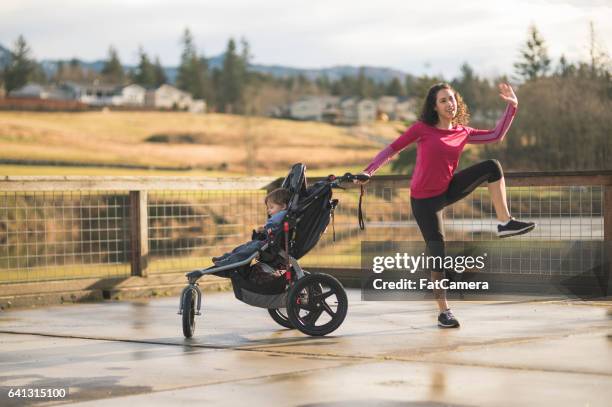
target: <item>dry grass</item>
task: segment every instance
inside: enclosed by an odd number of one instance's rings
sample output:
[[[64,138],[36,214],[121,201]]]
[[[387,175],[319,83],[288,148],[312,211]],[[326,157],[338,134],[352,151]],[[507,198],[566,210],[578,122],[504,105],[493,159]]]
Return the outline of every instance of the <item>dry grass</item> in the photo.
[[[127,164],[166,167],[191,167],[196,170],[185,175],[202,175],[221,172],[237,175],[246,173],[247,145],[257,146],[248,153],[255,156],[257,175],[274,175],[284,173],[292,162],[305,162],[310,169],[320,169],[326,173],[330,167],[343,168],[362,168],[382,146],[369,139],[355,136],[353,129],[312,122],[299,122],[256,117],[247,118],[240,116],[217,114],[200,115],[180,112],[105,112],[68,113],[0,112],[0,158],[12,159],[105,164]],[[189,144],[150,143],[145,140],[154,135],[192,135],[197,143]],[[378,123],[363,129],[366,133],[375,134],[388,139],[394,138],[399,123]],[[134,174],[129,170],[119,170],[123,174]]]

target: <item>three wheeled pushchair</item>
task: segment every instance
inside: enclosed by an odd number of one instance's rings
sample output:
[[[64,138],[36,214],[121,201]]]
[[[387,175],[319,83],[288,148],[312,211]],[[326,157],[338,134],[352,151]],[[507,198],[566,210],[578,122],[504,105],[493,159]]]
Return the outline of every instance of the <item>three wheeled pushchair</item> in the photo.
[[[298,261],[316,245],[329,223],[338,200],[332,198],[332,189],[360,177],[348,173],[341,177],[332,176],[308,186],[303,164],[295,164],[281,185],[291,193],[283,226],[276,234],[267,236],[265,244],[247,259],[231,264],[200,269],[187,273],[188,284],[181,294],[179,312],[182,316],[183,335],[188,338],[193,336],[195,329],[195,317],[201,314],[202,294],[197,282],[202,276],[210,274],[231,279],[235,297],[246,304],[267,309],[274,321],[286,328],[296,328],[307,335],[316,336],[326,335],[337,329],[344,321],[348,308],[347,295],[341,283],[329,274],[317,273],[311,274],[300,267]],[[248,276],[257,270],[279,271],[279,277],[265,282],[255,282]]]

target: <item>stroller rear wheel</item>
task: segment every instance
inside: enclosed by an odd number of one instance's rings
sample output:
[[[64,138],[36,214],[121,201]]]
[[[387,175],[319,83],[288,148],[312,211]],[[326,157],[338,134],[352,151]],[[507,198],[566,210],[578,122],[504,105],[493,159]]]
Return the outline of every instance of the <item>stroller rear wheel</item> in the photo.
[[[287,302],[287,315],[290,323],[296,328],[307,335],[316,336],[324,336],[336,330],[342,323],[346,316],[348,308],[348,302],[345,290],[338,280],[328,274],[312,274],[297,281],[290,289]]]
[[[183,333],[186,338],[191,338],[195,331],[195,323],[196,307],[197,295],[196,290],[192,288],[189,288],[184,291],[182,305],[183,303],[182,314],[182,323]]]
[[[286,308],[280,308],[276,309],[270,308],[268,311],[273,320],[283,327],[290,329],[296,329],[289,320]],[[307,276],[311,274],[309,271],[303,270],[304,275]]]
[[[293,329],[295,328],[291,323],[288,318],[286,309],[284,308],[280,308],[276,309],[268,309],[268,311],[273,320],[282,326],[289,329]]]

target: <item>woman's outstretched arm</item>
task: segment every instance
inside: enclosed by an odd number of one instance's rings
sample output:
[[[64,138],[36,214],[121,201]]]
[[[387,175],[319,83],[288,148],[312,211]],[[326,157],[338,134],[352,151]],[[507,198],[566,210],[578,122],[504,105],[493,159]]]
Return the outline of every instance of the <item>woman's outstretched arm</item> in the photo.
[[[491,143],[503,140],[509,128],[516,113],[518,104],[518,100],[511,86],[507,84],[500,84],[499,87],[501,98],[508,103],[506,110],[494,129],[490,130],[485,130],[468,128],[469,134],[467,142],[473,144],[478,144]]]
[[[371,176],[381,167],[387,163],[394,155],[398,153],[418,138],[418,132],[413,124],[399,137],[393,142],[378,153],[363,171],[366,174]]]
[[[363,171],[365,173],[371,176],[381,167],[385,165],[397,152],[389,145],[379,152]]]

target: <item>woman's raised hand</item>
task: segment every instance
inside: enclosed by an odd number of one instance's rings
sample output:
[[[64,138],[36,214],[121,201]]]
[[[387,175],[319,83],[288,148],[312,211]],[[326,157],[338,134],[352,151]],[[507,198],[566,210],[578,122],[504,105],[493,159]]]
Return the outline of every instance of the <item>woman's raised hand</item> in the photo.
[[[511,104],[515,107],[517,107],[518,103],[518,99],[512,88],[509,84],[505,83],[500,83],[498,86],[500,93],[500,97],[507,102]]]

